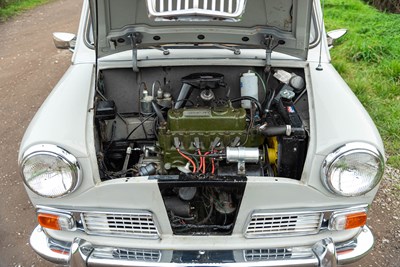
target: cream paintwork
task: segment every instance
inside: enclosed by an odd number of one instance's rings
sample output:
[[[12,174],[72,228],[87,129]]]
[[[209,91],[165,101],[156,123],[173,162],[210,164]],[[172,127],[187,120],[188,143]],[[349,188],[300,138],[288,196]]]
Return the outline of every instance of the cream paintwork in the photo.
[[[97,244],[126,246],[126,247],[215,249],[222,248],[228,249],[249,248],[260,246],[287,246],[312,244],[324,236],[331,236],[338,241],[346,240],[355,235],[357,231],[334,232],[296,238],[243,239],[243,231],[247,218],[254,209],[276,210],[290,208],[300,209],[346,207],[372,203],[377,188],[362,196],[356,197],[340,197],[329,192],[322,184],[320,178],[321,165],[325,156],[343,144],[356,141],[366,142],[377,147],[380,152],[384,152],[382,141],[372,121],[358,100],[329,62],[329,53],[324,37],[322,49],[322,63],[323,71],[317,71],[320,46],[309,50],[308,61],[303,61],[277,53],[273,54],[272,66],[287,67],[305,67],[309,98],[311,136],[302,181],[297,181],[281,178],[249,177],[246,189],[232,237],[226,243],[227,237],[207,237],[207,243],[204,237],[193,237],[173,236],[157,183],[144,177],[126,180],[120,179],[100,183],[99,180],[94,145],[93,123],[94,74],[94,51],[86,46],[83,39],[88,3],[84,1],[76,48],[72,60],[72,65],[48,97],[32,121],[21,143],[19,159],[27,148],[35,144],[48,143],[58,145],[77,157],[83,171],[83,181],[78,190],[67,196],[55,199],[43,198],[27,190],[33,204],[67,209],[146,209],[154,212],[161,229],[161,240],[143,240],[87,236],[83,233],[48,231],[54,238],[69,241],[78,236]],[[232,52],[221,49],[207,51],[196,63],[202,65],[215,64],[264,66],[265,51],[249,51],[243,50],[240,56],[234,56]],[[193,64],[193,50],[171,51],[170,56],[164,56],[158,49],[139,52],[139,67]],[[125,52],[103,58],[99,63],[100,68],[132,67],[131,53]],[[184,57],[191,57],[187,62]]]

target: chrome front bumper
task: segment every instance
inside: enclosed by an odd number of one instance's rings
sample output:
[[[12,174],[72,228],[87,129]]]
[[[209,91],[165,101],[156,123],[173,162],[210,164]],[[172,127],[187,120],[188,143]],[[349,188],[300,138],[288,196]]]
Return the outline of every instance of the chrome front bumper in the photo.
[[[328,266],[333,267],[354,262],[366,255],[373,246],[374,238],[368,227],[363,227],[359,234],[353,239],[346,242],[334,243],[331,238],[326,238],[309,247],[295,247],[287,249],[265,248],[252,250],[250,259],[246,253],[250,250],[220,251],[185,251],[155,250],[156,254],[149,250],[115,248],[95,246],[82,239],[76,238],[73,243],[60,241],[49,238],[39,225],[33,232],[30,239],[31,246],[41,257],[53,263],[77,267],[90,266],[124,266],[147,267],[181,267],[185,266],[198,267],[215,266],[228,267],[245,267],[284,266]],[[115,251],[124,251],[116,256]]]

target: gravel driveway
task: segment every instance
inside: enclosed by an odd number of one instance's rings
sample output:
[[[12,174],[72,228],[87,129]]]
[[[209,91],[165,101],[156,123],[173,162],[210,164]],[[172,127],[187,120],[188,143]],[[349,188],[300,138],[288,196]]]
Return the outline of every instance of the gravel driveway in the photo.
[[[37,8],[17,17],[6,23],[0,24],[0,109],[1,113],[0,142],[1,153],[0,166],[0,221],[2,226],[0,230],[0,266],[52,266],[34,254],[28,244],[30,234],[36,223],[34,211],[27,197],[18,173],[17,156],[20,141],[26,128],[36,111],[59,79],[68,67],[71,55],[68,51],[57,51],[52,42],[51,33],[55,31],[76,32],[82,0],[74,0],[62,1],[58,0]],[[395,267],[400,266],[400,171],[389,168],[382,183],[378,196],[372,206],[369,221],[377,240],[374,251],[364,260],[351,266],[376,266]]]
[[[6,23],[0,24],[0,126],[0,149],[1,153],[0,164],[0,221],[2,226],[0,230],[0,266],[52,266],[34,254],[28,244],[30,234],[36,224],[34,210],[29,202],[18,171],[17,157],[20,141],[27,126],[35,113],[48,94],[58,81],[70,64],[71,53],[67,51],[59,51],[54,47],[52,39],[52,31],[76,32],[82,4],[82,0],[69,0],[67,1],[55,1],[25,13]]]

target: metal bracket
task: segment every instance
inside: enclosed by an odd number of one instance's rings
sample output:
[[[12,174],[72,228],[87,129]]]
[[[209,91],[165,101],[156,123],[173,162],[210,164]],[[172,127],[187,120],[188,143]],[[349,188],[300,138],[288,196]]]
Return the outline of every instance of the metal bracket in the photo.
[[[171,52],[167,49],[161,46],[158,47],[154,46],[150,46],[150,48],[156,49],[162,51],[163,53],[163,55],[169,55],[170,53]]]
[[[130,157],[132,153],[133,147],[133,143],[132,143],[127,147],[126,151],[126,155],[122,170],[122,172],[124,172],[121,177],[126,177],[126,173]]]
[[[274,39],[275,38],[271,35],[265,35],[264,37],[264,41],[266,52],[266,62],[265,71],[269,71],[271,68],[272,62],[271,64],[272,53],[273,47],[272,47]]]
[[[245,161],[238,161],[238,175],[245,175],[246,172],[245,169],[246,171],[245,166]]]
[[[141,43],[142,41],[142,36],[140,33],[136,32],[129,35],[130,40],[131,38],[132,56],[132,68],[134,72],[138,72],[139,70],[138,66],[137,65],[137,45]]]
[[[266,34],[264,37],[264,43],[266,51],[266,61],[265,72],[266,72],[270,71],[272,64],[272,52],[277,46],[286,44],[285,43],[285,41],[281,39],[277,39],[276,43],[275,40],[276,40],[273,35],[269,34]]]
[[[239,55],[241,54],[241,50],[238,48],[232,46],[217,44],[213,44],[213,46],[229,50],[234,52],[234,55]]]
[[[213,150],[220,145],[220,139],[219,137],[215,137],[214,141],[212,142],[210,146],[211,150]]]
[[[236,136],[234,140],[231,142],[230,146],[233,147],[238,147],[240,144],[240,137],[238,136]]]

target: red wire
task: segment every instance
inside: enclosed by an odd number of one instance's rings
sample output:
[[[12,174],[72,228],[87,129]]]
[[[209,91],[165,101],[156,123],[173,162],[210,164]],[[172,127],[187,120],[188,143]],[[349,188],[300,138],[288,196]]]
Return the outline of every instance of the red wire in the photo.
[[[205,157],[202,158],[203,162],[203,173],[204,175],[206,170],[206,166],[205,159],[206,161]],[[203,154],[206,155],[210,154],[210,152],[206,152],[206,153]]]
[[[202,157],[200,157],[200,159],[199,172],[202,168],[203,164]],[[198,154],[201,156],[202,155],[200,149],[198,149]]]
[[[214,158],[211,159],[212,167],[211,173],[214,174],[215,170],[215,167]],[[214,150],[213,152],[215,152]]]
[[[192,159],[185,155],[178,149],[177,148],[178,153],[183,157],[186,159],[192,164],[193,168],[193,173],[197,172],[196,171],[196,165]]]

